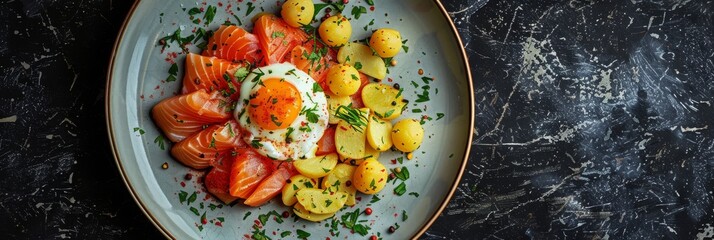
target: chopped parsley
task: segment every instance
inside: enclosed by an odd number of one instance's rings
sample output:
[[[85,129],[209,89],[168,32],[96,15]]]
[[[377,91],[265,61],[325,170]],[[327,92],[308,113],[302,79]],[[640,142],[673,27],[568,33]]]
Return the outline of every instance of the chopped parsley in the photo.
[[[205,21],[204,23],[207,25],[211,23],[213,20],[215,16],[217,8],[214,6],[208,6],[204,15],[203,18]]]
[[[140,135],[142,135],[146,132],[144,130],[138,127],[136,127],[132,130],[135,132],[136,132],[138,131]]]
[[[375,194],[375,196],[374,194],[370,201],[370,203],[375,203],[381,200],[378,196],[378,195]]]
[[[263,146],[259,139],[255,139],[251,141],[251,146],[254,148],[259,148]]]
[[[362,64],[359,62],[355,62],[354,66],[356,70],[358,70],[362,69]]]
[[[317,109],[317,105],[312,106],[314,107],[307,109],[309,108],[303,107],[303,108],[300,113],[300,115],[305,115],[310,123],[317,123],[319,119],[319,117],[316,113]]]
[[[366,14],[367,13],[367,9],[363,6],[353,6],[352,10],[351,8],[351,14],[356,18],[354,19],[359,19],[362,14]]]
[[[160,135],[155,138],[154,143],[158,144],[161,150],[165,150],[165,146],[164,139],[162,135]]]
[[[239,68],[238,68],[234,74],[234,77],[240,81],[238,82],[243,82],[249,73],[249,66],[243,66]]]
[[[279,31],[276,31],[272,33],[271,38],[280,38],[278,37],[282,38],[286,36],[285,35],[284,33]],[[290,70],[293,71],[295,70]]]
[[[306,239],[311,236],[311,234],[307,232],[300,229],[298,229],[296,230],[297,236],[298,238],[302,239]]]
[[[321,86],[316,82],[314,83],[313,84],[312,89],[313,93],[322,92],[323,92],[323,90]]]
[[[345,214],[341,216],[342,223],[344,227],[350,229],[359,234],[363,236],[367,236],[367,231],[371,229],[369,226],[362,225],[362,224],[357,222],[358,218],[362,212],[360,208],[356,209],[352,212]]]
[[[446,115],[444,113],[437,113],[437,119],[435,120],[439,120],[441,119]]]
[[[172,82],[177,80],[178,69],[178,65],[175,63],[173,63],[169,69],[168,71],[169,75],[166,80],[166,82]]]
[[[200,216],[200,214],[198,210],[199,209],[197,209],[194,207],[190,207],[190,211],[194,213],[196,216]]]
[[[179,200],[181,204],[185,201],[186,201],[188,194],[188,193],[184,191],[180,191],[178,195],[179,196]]]
[[[408,53],[409,49],[409,48],[406,44],[408,40],[409,39],[404,39],[406,40],[402,41],[402,47],[405,53]]]
[[[202,11],[198,8],[196,7],[192,7],[194,8],[189,9],[188,14],[190,15],[194,15],[199,13]]]
[[[399,196],[402,196],[406,191],[406,184],[403,182],[402,182],[394,189],[394,193]]]

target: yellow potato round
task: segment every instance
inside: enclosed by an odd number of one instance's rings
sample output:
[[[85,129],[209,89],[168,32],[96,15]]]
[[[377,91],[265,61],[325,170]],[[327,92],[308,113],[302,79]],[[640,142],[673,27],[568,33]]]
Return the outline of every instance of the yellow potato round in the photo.
[[[328,109],[329,117],[329,124],[337,124],[340,120],[341,119],[337,118],[335,114],[337,109],[341,106],[345,106],[345,107],[349,106],[352,102],[352,99],[348,96],[343,96],[343,97],[332,95],[334,94],[326,94],[327,100]]]
[[[388,85],[380,83],[372,83],[365,85],[361,93],[361,94],[364,105],[371,110],[372,110],[373,114],[385,120],[390,120],[401,116],[403,107],[404,107],[403,97],[400,91]]]
[[[370,39],[370,45],[381,58],[387,58],[396,56],[402,47],[402,41],[400,33],[396,30],[387,28],[382,28],[375,31],[372,35]]]
[[[288,183],[283,187],[282,192],[282,200],[285,206],[290,206],[294,205],[297,201],[296,195],[299,190],[305,188],[313,188],[317,186],[317,181],[302,175],[295,175],[289,179]]]
[[[385,151],[389,150],[392,146],[391,129],[392,131],[392,123],[379,118],[373,115],[370,118],[367,129],[367,138],[369,145],[377,151]]]
[[[361,85],[361,81],[359,76],[359,72],[353,67],[347,64],[336,64],[338,65],[333,65],[328,69],[327,76],[328,86],[330,90],[334,95],[342,97],[349,96],[356,93]]]
[[[336,165],[338,161],[338,157],[336,153],[332,153],[327,155],[321,156],[317,156],[313,158],[301,160],[295,160],[293,163],[295,169],[303,175],[310,178],[318,178],[323,177],[329,174]]]
[[[335,213],[323,214],[319,214],[313,213],[309,211],[303,206],[299,203],[296,203],[293,208],[293,212],[299,217],[306,220],[314,222],[317,222],[330,218],[335,215]]]
[[[388,172],[383,164],[374,159],[367,159],[358,166],[354,173],[352,182],[356,189],[361,192],[365,194],[373,194],[377,193],[382,190],[385,186],[388,179]]]
[[[344,206],[348,196],[346,192],[342,191],[330,192],[329,190],[313,189],[305,188],[298,191],[296,196],[299,202],[304,208],[310,212],[320,214],[327,214],[334,213],[338,211]]]
[[[403,152],[411,152],[415,150],[419,147],[423,140],[424,136],[424,131],[421,125],[418,120],[412,119],[404,119],[395,124],[392,129],[391,134],[392,139],[394,146],[399,150]]]
[[[293,27],[300,27],[308,24],[312,21],[314,13],[314,6],[311,0],[288,0],[282,5],[281,14],[283,18],[287,24]]]
[[[331,47],[338,47],[346,44],[349,40],[351,36],[352,30],[351,24],[348,19],[341,15],[336,15],[328,18],[319,25],[318,32],[320,37],[324,43]]]

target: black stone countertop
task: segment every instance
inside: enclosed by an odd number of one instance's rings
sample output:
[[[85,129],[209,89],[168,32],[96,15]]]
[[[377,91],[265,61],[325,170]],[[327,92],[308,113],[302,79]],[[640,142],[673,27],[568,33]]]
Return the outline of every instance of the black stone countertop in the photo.
[[[565,239],[581,238],[624,239],[699,238],[714,236],[714,106],[714,0],[540,0],[522,1],[498,0],[443,0],[461,33],[470,58],[475,85],[477,113],[475,134],[469,167],[451,202],[423,239]],[[105,75],[113,42],[132,1],[98,1],[7,0],[0,4],[0,177],[0,239],[49,238],[133,239],[162,238],[131,198],[112,159],[103,115]]]

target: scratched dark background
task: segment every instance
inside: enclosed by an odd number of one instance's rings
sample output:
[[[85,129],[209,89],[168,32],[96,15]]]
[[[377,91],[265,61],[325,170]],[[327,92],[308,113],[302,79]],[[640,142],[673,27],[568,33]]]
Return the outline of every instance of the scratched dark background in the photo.
[[[714,236],[714,106],[714,2],[710,0],[541,0],[522,1],[498,0],[443,0],[460,31],[470,58],[476,89],[476,130],[468,170],[448,207],[423,239],[648,239],[705,238]],[[60,238],[131,239],[162,238],[130,197],[111,157],[104,122],[104,99],[105,75],[112,45],[132,1],[91,0],[83,1],[11,0],[0,2],[0,159],[0,239],[55,239]]]

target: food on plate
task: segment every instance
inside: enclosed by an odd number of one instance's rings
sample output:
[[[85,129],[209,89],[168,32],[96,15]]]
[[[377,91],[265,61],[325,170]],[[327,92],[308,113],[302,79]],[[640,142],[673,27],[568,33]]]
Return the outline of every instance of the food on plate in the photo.
[[[336,214],[335,213],[323,214],[319,214],[308,211],[306,208],[299,203],[296,203],[293,207],[293,212],[299,217],[306,220],[314,222],[318,222],[332,217]]]
[[[341,47],[337,55],[338,62],[342,63],[346,63],[354,67],[359,71],[374,78],[382,80],[386,77],[387,69],[383,59],[377,55],[373,54],[372,49],[368,46],[360,43],[356,43],[348,43]]]
[[[185,165],[195,169],[204,169],[210,167],[220,155],[222,153],[229,150],[242,147],[245,145],[235,133],[238,131],[238,125],[235,121],[231,120],[223,124],[219,124],[213,125],[175,144],[171,149],[171,155]]]
[[[373,148],[378,151],[386,151],[391,148],[393,144],[391,136],[392,127],[392,123],[380,118],[374,114],[369,118],[369,122],[367,128],[367,138],[369,145]]]
[[[347,44],[352,34],[352,27],[350,22],[344,15],[338,14],[339,15],[332,16],[324,20],[319,26],[318,30],[320,37],[324,43],[331,47],[337,47]]]
[[[395,29],[381,28],[374,31],[369,39],[353,40],[351,21],[340,13],[325,17],[317,27],[311,25],[316,11],[335,8],[334,4],[321,5],[319,9],[308,0],[286,0],[280,12],[281,17],[268,13],[259,13],[253,17],[254,24],[250,32],[241,27],[227,22],[212,33],[206,31],[202,54],[186,53],[181,94],[161,101],[152,110],[152,118],[168,139],[175,143],[170,152],[176,160],[193,169],[210,169],[203,179],[207,191],[227,205],[241,199],[243,205],[257,207],[265,204],[280,194],[283,205],[291,207],[296,216],[309,221],[321,221],[332,217],[345,206],[355,206],[360,198],[356,192],[373,195],[385,188],[390,172],[380,161],[380,154],[394,148],[409,153],[407,160],[412,158],[412,152],[420,146],[424,137],[423,123],[411,118],[398,121],[407,107],[402,88],[386,84],[387,66],[402,48],[401,34]],[[173,64],[171,72],[176,72],[177,64]],[[405,180],[404,173],[399,178]]]
[[[202,55],[210,57],[215,57],[230,61],[241,61],[254,62],[261,58],[261,49],[258,44],[259,40],[257,36],[248,32],[240,27],[232,25],[221,25],[218,30],[216,30],[208,41],[206,48],[203,52]]]
[[[393,143],[395,148],[403,152],[411,152],[417,149],[421,144],[423,140],[424,136],[424,131],[421,125],[418,120],[412,119],[405,119],[396,123],[393,127],[391,133]]]
[[[328,126],[328,119],[327,102],[324,92],[318,91],[319,85],[307,74],[291,64],[283,63],[270,65],[254,69],[242,83],[240,96],[236,105],[235,117],[243,130],[244,140],[260,153],[272,159],[281,160],[291,160],[313,158],[317,149],[317,143]]]
[[[300,27],[308,24],[312,21],[315,9],[313,4],[311,0],[287,0],[282,6],[281,11],[281,15],[287,24],[293,27]]]
[[[386,120],[391,120],[397,118],[402,115],[402,110],[406,104],[403,100],[402,89],[398,90],[388,85],[380,83],[370,83],[364,87],[361,93],[364,104],[367,108],[371,109],[374,115]]]
[[[382,190],[385,186],[388,179],[388,173],[385,166],[377,160],[373,159],[369,159],[364,161],[356,168],[352,179],[352,183],[357,190],[365,194],[373,194],[378,192]]]
[[[322,189],[332,188],[338,191],[343,191],[348,194],[345,205],[350,206],[354,206],[356,202],[356,190],[352,182],[352,178],[356,167],[348,164],[340,163],[335,166],[335,167],[322,181]]]
[[[327,214],[334,213],[341,209],[344,206],[347,199],[347,193],[343,191],[338,191],[332,192],[330,188],[325,189],[303,188],[297,192],[296,197],[298,201],[307,211],[318,214]]]
[[[313,188],[318,187],[318,182],[314,179],[301,175],[295,175],[288,180],[282,190],[282,201],[284,205],[289,206],[294,205],[297,201],[296,195],[299,190],[305,188]]]
[[[329,89],[335,96],[342,97],[348,96],[352,95],[358,91],[361,85],[361,81],[359,77],[359,72],[353,67],[347,64],[338,64],[330,66],[330,67],[327,73],[327,78]]]
[[[338,123],[335,134],[335,140],[337,151],[342,157],[355,159],[363,157],[365,152],[366,132],[365,132],[367,125],[369,113],[369,109],[364,108],[360,109],[354,109],[350,107],[341,107],[337,109],[336,116],[341,119]]]
[[[182,93],[190,93],[202,89],[208,92],[216,90],[226,89],[228,95],[232,95],[238,92],[239,83],[237,78],[246,75],[251,64],[244,62],[235,63],[215,57],[202,56],[198,54],[188,53],[186,57],[185,65],[186,70],[184,75]]]
[[[217,91],[209,93],[204,90],[200,90],[187,94],[173,97],[163,100],[153,107],[151,114],[154,122],[172,142],[179,142],[200,131],[207,125],[227,122],[231,117],[229,105],[227,104],[230,100]]]
[[[320,178],[325,176],[329,174],[334,168],[337,164],[338,160],[338,154],[333,153],[325,155],[313,157],[305,160],[295,161],[293,163],[294,166],[299,173],[307,177],[312,178]]]
[[[375,31],[371,36],[369,44],[380,57],[384,58],[388,58],[396,56],[399,52],[402,47],[402,43],[401,34],[396,30],[388,28],[380,28]]]
[[[255,22],[253,28],[253,33],[257,36],[263,57],[262,61],[264,65],[279,63],[297,46],[303,44],[308,38],[307,34],[298,28],[292,27],[279,17],[271,14],[266,14],[259,17]]]
[[[339,96],[328,94],[326,95],[327,99],[329,118],[329,123],[332,124],[336,124],[338,123],[340,119],[336,117],[336,113],[338,108],[342,106],[346,107],[352,104],[352,98],[349,96]]]

